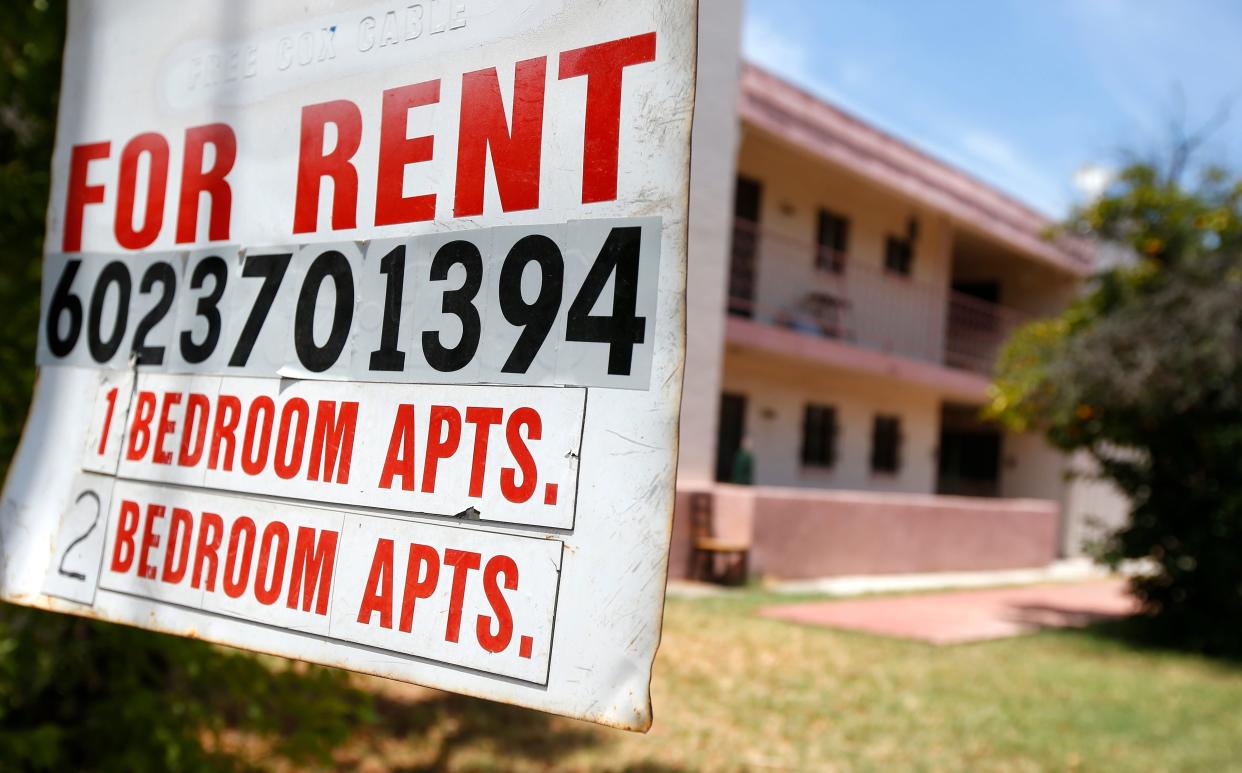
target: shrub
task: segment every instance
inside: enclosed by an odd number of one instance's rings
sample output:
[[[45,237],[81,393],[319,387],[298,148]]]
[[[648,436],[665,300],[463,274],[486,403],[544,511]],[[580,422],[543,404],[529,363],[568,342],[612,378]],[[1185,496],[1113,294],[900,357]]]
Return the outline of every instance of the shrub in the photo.
[[[1115,565],[1126,559],[1149,559],[1159,571],[1132,583],[1155,634],[1185,646],[1211,651],[1242,651],[1242,519],[1242,219],[1238,218],[1242,184],[1216,169],[1206,170],[1198,187],[1188,190],[1179,184],[1181,169],[1163,175],[1150,165],[1139,164],[1127,169],[1104,197],[1076,213],[1071,225],[1084,234],[1120,242],[1130,248],[1133,259],[1098,276],[1091,291],[1059,318],[1035,323],[1018,332],[1001,355],[991,401],[991,412],[1016,428],[1040,428],[1061,449],[1087,451],[1099,464],[1101,473],[1128,497],[1131,509],[1128,522],[1100,547],[1100,557]]]

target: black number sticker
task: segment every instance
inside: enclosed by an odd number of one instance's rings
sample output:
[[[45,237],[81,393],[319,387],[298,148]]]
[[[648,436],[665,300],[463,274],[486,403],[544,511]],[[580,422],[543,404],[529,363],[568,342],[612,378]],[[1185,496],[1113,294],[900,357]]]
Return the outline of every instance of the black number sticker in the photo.
[[[182,357],[187,363],[198,364],[208,359],[216,349],[221,335],[222,320],[219,305],[226,288],[228,276],[228,266],[223,258],[216,256],[209,256],[197,264],[190,279],[190,288],[196,290],[201,289],[208,277],[212,279],[213,283],[211,292],[196,301],[196,316],[207,320],[207,330],[202,343],[195,343],[191,331],[181,332],[180,343]]]
[[[264,280],[244,325],[228,364],[233,367],[244,367],[247,363],[266,319],[274,302],[292,257],[292,253],[278,253],[274,254],[254,255],[247,256],[243,268],[242,277],[260,277]]]
[[[502,369],[506,373],[526,373],[541,348],[553,326],[561,306],[564,271],[564,261],[560,250],[550,238],[540,235],[530,235],[521,239],[510,249],[500,272],[499,301],[502,314],[509,324],[523,328]],[[539,291],[533,302],[527,303],[522,292],[522,279],[527,267],[532,263],[538,264],[540,277]]]
[[[321,372],[331,367],[338,359],[347,341],[352,322],[355,296],[352,272],[347,258],[339,251],[329,250],[318,256],[311,264],[302,285],[297,302],[294,323],[294,342],[297,355],[304,367],[313,372]],[[323,346],[317,345],[314,340],[315,310],[322,285],[327,278],[332,278],[335,291],[335,302],[329,336]]]
[[[56,357],[67,357],[79,339],[83,322],[83,308],[81,300],[70,292],[71,286],[81,267],[81,259],[68,260],[49,301],[45,331],[49,351]],[[68,314],[68,327],[64,336],[60,335],[61,317]]]
[[[106,265],[100,274],[91,297],[87,333],[89,349],[92,357],[97,363],[108,363],[119,349],[126,332],[132,288],[132,281],[126,265],[120,261],[112,261]],[[116,312],[111,331],[106,339],[102,337],[102,315],[109,288],[115,285],[117,289],[117,299]]]
[[[430,273],[431,281],[446,281],[452,265],[462,265],[465,269],[466,275],[461,288],[444,292],[441,308],[442,312],[456,316],[460,321],[462,328],[460,341],[449,349],[442,344],[439,331],[424,331],[422,335],[423,351],[428,363],[439,372],[454,372],[460,370],[472,360],[478,348],[481,335],[481,324],[480,315],[474,301],[482,285],[483,271],[482,257],[477,247],[468,241],[455,240],[442,246],[433,258]]]
[[[644,342],[646,318],[636,316],[641,229],[637,227],[617,227],[612,229],[568,311],[566,337],[568,341],[609,343],[608,375],[629,375],[632,369],[633,347]],[[590,314],[607,285],[609,277],[615,275],[611,315],[606,316]]]
[[[164,262],[157,262],[150,265],[140,281],[139,290],[141,294],[150,293],[158,282],[161,286],[161,295],[155,306],[141,319],[136,327],[133,350],[136,355],[138,364],[159,365],[164,362],[165,346],[147,346],[145,342],[150,332],[167,314],[173,304],[176,282],[176,274],[171,264]]]
[[[403,243],[390,251],[379,263],[381,273],[386,276],[385,296],[381,330],[380,348],[370,353],[369,370],[378,371],[398,372],[404,369],[406,353],[398,348],[401,306],[404,288],[404,276],[406,260],[406,249]]]

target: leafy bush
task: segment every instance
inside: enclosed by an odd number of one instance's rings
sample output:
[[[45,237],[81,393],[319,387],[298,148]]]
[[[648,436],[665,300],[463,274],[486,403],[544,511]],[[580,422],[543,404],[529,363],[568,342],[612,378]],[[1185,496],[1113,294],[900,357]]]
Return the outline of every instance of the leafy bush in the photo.
[[[4,332],[0,339],[0,401],[0,469],[5,469],[16,447],[31,395],[35,373],[33,365],[38,320],[43,232],[50,182],[50,171],[65,19],[64,3],[35,2],[11,3],[4,8],[4,23],[0,25],[0,309],[4,309]]]
[[[1082,233],[1127,245],[1134,259],[1099,275],[1091,292],[1059,318],[1030,325],[1014,336],[1001,357],[991,402],[992,412],[1016,428],[1040,428],[1062,449],[1087,451],[1100,465],[1101,473],[1130,499],[1129,522],[1101,547],[1100,556],[1115,565],[1126,559],[1149,559],[1159,571],[1133,581],[1134,590],[1148,614],[1148,630],[1181,645],[1214,652],[1242,652],[1242,477],[1242,183],[1218,169],[1207,169],[1194,189],[1182,187],[1180,164],[1163,174],[1150,164],[1136,164],[1125,171],[1104,197],[1076,213],[1071,225]]]
[[[6,769],[57,770],[205,770],[235,767],[248,757],[281,757],[297,761],[321,759],[370,713],[367,698],[349,689],[342,672],[231,652],[197,641],[38,611],[5,606],[0,607],[0,757]]]

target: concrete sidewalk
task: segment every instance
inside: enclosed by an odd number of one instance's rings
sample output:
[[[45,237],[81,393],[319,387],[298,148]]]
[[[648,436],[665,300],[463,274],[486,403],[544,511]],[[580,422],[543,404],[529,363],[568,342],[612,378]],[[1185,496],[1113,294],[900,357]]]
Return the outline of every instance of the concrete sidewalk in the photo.
[[[799,593],[820,593],[841,597],[880,593],[899,593],[921,591],[942,591],[973,588],[981,589],[1012,585],[1030,585],[1050,583],[1078,583],[1110,579],[1116,576],[1111,570],[1086,558],[1061,559],[1044,567],[1002,570],[875,575],[834,576],[808,580],[782,581],[769,584],[767,588],[778,592]],[[1151,570],[1139,562],[1129,562],[1119,571],[1122,576],[1129,576]]]
[[[763,608],[759,613],[768,618],[926,641],[936,644],[948,644],[1009,637],[1047,628],[1079,627],[1102,620],[1124,617],[1137,611],[1137,605],[1127,593],[1125,580],[1112,579],[1078,584],[1050,584],[1022,587],[961,591],[777,605]]]

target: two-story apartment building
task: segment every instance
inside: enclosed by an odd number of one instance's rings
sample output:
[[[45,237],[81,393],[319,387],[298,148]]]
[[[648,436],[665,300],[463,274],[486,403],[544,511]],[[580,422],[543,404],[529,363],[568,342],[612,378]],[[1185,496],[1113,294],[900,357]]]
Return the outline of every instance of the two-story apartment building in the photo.
[[[1016,325],[1064,309],[1092,270],[1092,251],[1083,243],[1047,237],[1051,222],[1028,206],[756,66],[721,66],[731,32],[725,19],[705,20],[701,55],[714,50],[710,65],[701,62],[692,192],[687,377],[682,426],[681,504],[672,559],[676,574],[691,539],[686,495],[696,491],[711,493],[716,531],[752,547],[754,570],[786,578],[851,573],[983,569],[1038,565],[1080,549],[1088,514],[1117,517],[1119,504],[1096,486],[1067,479],[1068,460],[1035,435],[1007,433],[980,418],[997,350]],[[754,484],[744,489],[727,485],[740,475]]]

